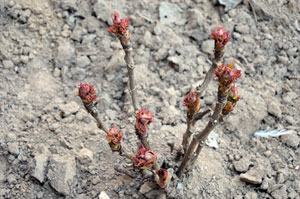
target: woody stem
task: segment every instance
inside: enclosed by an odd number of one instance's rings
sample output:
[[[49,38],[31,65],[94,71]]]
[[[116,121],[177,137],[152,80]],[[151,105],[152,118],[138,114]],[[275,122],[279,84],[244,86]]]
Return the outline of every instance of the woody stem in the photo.
[[[134,69],[135,67],[132,54],[132,47],[130,41],[131,40],[126,40],[126,38],[122,37],[120,40],[122,46],[125,53],[125,55],[124,60],[125,60],[128,72],[129,80],[130,94],[131,96],[134,109],[135,113],[138,109],[138,104],[136,86],[134,76]]]
[[[204,143],[204,141],[212,130],[214,129],[218,122],[220,114],[222,111],[224,107],[227,97],[228,94],[224,95],[219,90],[218,95],[218,101],[215,108],[214,112],[210,120],[204,130],[194,135],[191,143],[188,148],[186,153],[185,154],[182,162],[177,172],[177,176],[180,178],[181,178],[184,171],[188,164],[191,160],[193,154],[198,144],[203,145]],[[200,149],[199,154],[201,150],[202,149]]]
[[[202,84],[196,87],[197,93],[198,96],[200,97],[203,93],[207,87],[210,81],[212,80],[213,74],[217,67],[220,63],[224,53],[224,49],[217,51],[215,49],[214,53],[214,57],[212,61],[212,64],[209,70],[206,75],[204,80]]]

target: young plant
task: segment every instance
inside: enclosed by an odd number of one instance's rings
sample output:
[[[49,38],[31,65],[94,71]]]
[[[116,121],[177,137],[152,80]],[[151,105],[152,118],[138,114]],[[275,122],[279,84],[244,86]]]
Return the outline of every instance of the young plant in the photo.
[[[231,39],[229,36],[230,31],[224,31],[223,26],[218,26],[217,30],[213,30],[209,37],[215,41],[214,56],[211,67],[208,72],[202,84],[197,86],[195,90],[191,90],[184,98],[183,102],[187,109],[187,129],[183,136],[182,146],[184,153],[182,161],[177,172],[177,176],[181,178],[186,168],[191,162],[196,160],[203,147],[206,138],[224,116],[228,115],[235,107],[239,100],[238,91],[235,81],[241,77],[241,71],[235,69],[233,61],[231,64],[221,64],[222,59],[225,47]],[[109,131],[107,126],[103,121],[95,106],[95,102],[97,98],[94,86],[90,84],[80,83],[78,94],[85,108],[95,119],[99,128],[103,130],[106,134],[106,138],[110,147],[113,152],[117,152],[131,160],[134,166],[140,169],[154,169],[153,175],[154,179],[160,188],[165,189],[171,181],[174,170],[161,168],[157,165],[158,158],[151,148],[147,139],[149,134],[148,127],[154,121],[153,114],[143,108],[139,109],[136,91],[136,87],[134,77],[134,64],[132,54],[132,48],[130,43],[129,24],[130,20],[129,17],[125,19],[120,18],[116,11],[112,16],[113,25],[106,29],[115,35],[119,40],[125,52],[125,60],[128,71],[130,92],[135,113],[136,121],[134,126],[135,132],[140,142],[136,154],[132,154],[122,141],[123,133],[117,129],[115,123]],[[202,94],[207,87],[213,76],[214,73],[219,84],[217,94],[216,106],[212,115],[208,123],[204,129],[193,136],[192,127],[194,127],[195,123],[211,111],[211,108],[200,113],[200,98]]]

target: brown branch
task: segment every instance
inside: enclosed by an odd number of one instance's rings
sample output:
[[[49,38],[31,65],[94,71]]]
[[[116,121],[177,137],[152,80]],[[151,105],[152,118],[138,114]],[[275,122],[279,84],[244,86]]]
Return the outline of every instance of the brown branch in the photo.
[[[195,117],[194,122],[198,122],[196,121],[203,119],[201,118],[205,117],[205,115],[206,115],[212,111],[211,107],[210,109],[209,107],[208,109],[202,112],[198,113]]]
[[[203,93],[207,87],[210,81],[212,80],[213,74],[217,67],[219,65],[224,53],[224,49],[221,51],[214,51],[214,58],[213,58],[211,67],[207,73],[204,80],[202,84],[196,87],[197,93],[199,97],[202,96]]]
[[[134,69],[135,67],[132,54],[132,47],[130,41],[131,40],[126,40],[126,38],[123,38],[123,37],[119,39],[123,48],[125,55],[124,59],[126,63],[128,72],[129,80],[129,85],[130,89],[129,89],[132,100],[133,105],[135,113],[138,109],[138,104],[136,86],[134,76]]]
[[[193,133],[191,129],[195,124],[198,120],[200,120],[207,114],[211,112],[211,109],[210,108],[205,111],[198,113],[195,115],[193,120],[192,121],[188,119],[187,124],[187,128],[185,134],[184,133],[183,137],[182,145],[184,152],[186,152],[188,144],[190,143],[190,138]],[[180,150],[181,152],[181,149]]]
[[[177,172],[177,175],[180,179],[185,169],[190,161],[195,150],[198,145],[199,144],[203,144],[205,139],[206,139],[210,132],[214,129],[217,124],[219,120],[220,113],[221,113],[224,107],[227,97],[227,95],[224,96],[221,92],[218,92],[218,103],[217,103],[213,114],[210,120],[204,130],[200,132],[194,136],[191,143],[188,148],[187,152],[186,152],[182,162]]]

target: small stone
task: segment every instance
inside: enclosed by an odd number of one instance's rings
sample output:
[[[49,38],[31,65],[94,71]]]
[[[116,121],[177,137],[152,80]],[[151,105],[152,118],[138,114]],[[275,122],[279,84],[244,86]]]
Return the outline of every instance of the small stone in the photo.
[[[80,106],[74,101],[72,101],[67,104],[62,105],[60,108],[61,110],[61,114],[63,117],[67,117],[71,115],[71,114],[75,114],[80,108]]]
[[[240,172],[244,172],[248,171],[248,170],[250,163],[248,159],[244,158],[240,159],[240,160],[233,163],[233,165],[236,171]]]
[[[107,195],[105,191],[101,191],[100,196],[99,194],[99,199],[110,199],[108,195]]]
[[[264,152],[264,154],[266,157],[270,157],[272,154],[273,153],[269,150],[268,150]]]
[[[214,49],[214,41],[212,40],[206,40],[202,42],[201,48],[202,52],[209,54],[211,54],[212,56]]]
[[[282,112],[280,108],[280,103],[273,101],[272,102],[268,104],[268,112],[272,115],[278,118],[281,118],[282,114]]]
[[[12,142],[16,141],[17,138],[15,134],[13,133],[7,133],[7,135],[5,137],[5,141],[8,142]]]
[[[182,183],[178,183],[177,188],[176,186],[177,190],[182,190],[183,188],[183,184]]]
[[[258,197],[257,193],[253,191],[248,192],[245,196],[245,199],[257,199]]]
[[[294,102],[292,101],[298,97],[298,96],[296,92],[290,91],[291,92],[287,92],[282,95],[282,98],[285,103],[290,104]]]
[[[264,168],[261,167],[263,166],[259,166],[259,165],[257,166],[252,168],[246,173],[240,174],[240,180],[251,184],[255,184],[257,185],[262,183],[262,178],[264,174]]]
[[[57,78],[58,77],[60,76],[61,72],[62,71],[58,68],[56,66],[53,72],[53,76]]]
[[[153,186],[151,186],[150,182],[147,182],[145,183],[141,186],[139,191],[141,194],[145,194],[151,191],[152,189],[153,191]]]
[[[71,65],[70,64],[73,60],[75,52],[75,48],[74,47],[69,41],[61,40],[62,41],[58,41],[59,46],[58,46],[56,59],[55,60],[56,67],[61,68],[66,65],[67,66]]]
[[[288,146],[293,148],[297,148],[300,142],[300,138],[299,137],[297,134],[293,133],[294,134],[282,135],[281,137],[281,141],[287,145]]]
[[[260,189],[265,191],[266,190],[268,189],[269,185],[270,183],[271,185],[271,179],[270,179],[266,177],[263,179],[262,185],[261,183]]]
[[[241,24],[240,24],[236,26],[235,27],[235,31],[242,34],[249,34],[250,31],[249,26]]]
[[[286,118],[285,118],[288,123],[292,125],[296,124],[296,123],[295,119],[291,116],[286,116]]]
[[[72,157],[57,155],[53,155],[53,156],[50,160],[48,173],[47,176],[51,186],[53,188],[59,193],[65,195],[65,196],[70,195],[73,193],[73,187],[75,186],[76,182],[76,164],[75,159],[76,158]]]
[[[44,154],[39,154],[34,157],[34,167],[32,171],[31,176],[38,180],[41,183],[43,183],[45,179],[47,163],[48,163],[48,155]]]
[[[295,47],[294,48],[290,48],[287,52],[288,56],[290,56],[291,57],[296,55],[298,49]]]
[[[278,56],[278,58],[279,62],[283,64],[287,64],[289,60],[288,57],[284,56]]]
[[[167,2],[161,2],[159,8],[159,12],[160,22],[163,24],[170,24],[178,22],[182,17],[182,11],[180,7],[176,4],[171,3]]]
[[[246,173],[245,174],[241,174],[240,176],[240,180],[251,184],[261,184],[262,182],[261,178],[257,178],[256,176],[252,176]]]
[[[61,5],[60,5],[63,10],[73,11],[73,12],[77,10],[76,0],[62,0],[61,3]]]
[[[27,64],[29,60],[29,57],[24,55],[20,55],[22,56],[20,58],[22,63]]]
[[[91,62],[90,59],[86,56],[80,56],[76,58],[76,62],[78,67],[84,68],[88,66],[88,64],[89,66]]]
[[[4,60],[2,61],[4,68],[8,69],[12,69],[14,67],[14,63],[10,60]]]
[[[84,149],[81,149],[78,153],[79,158],[81,162],[92,162],[93,160],[93,152],[86,148],[82,148]]]
[[[7,177],[7,182],[10,184],[15,184],[17,181],[16,176],[13,174],[9,174]]]
[[[19,146],[17,142],[12,142],[8,143],[8,151],[13,155],[17,156],[19,153]]]

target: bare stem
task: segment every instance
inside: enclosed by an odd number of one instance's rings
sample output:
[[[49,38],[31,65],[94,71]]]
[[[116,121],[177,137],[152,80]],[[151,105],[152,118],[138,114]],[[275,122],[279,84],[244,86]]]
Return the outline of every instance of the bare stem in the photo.
[[[194,136],[191,143],[188,148],[187,152],[186,152],[182,162],[177,172],[177,175],[180,179],[185,169],[190,161],[195,150],[198,145],[198,144],[202,145],[209,134],[215,127],[217,124],[219,120],[220,113],[221,113],[224,107],[227,97],[227,95],[223,96],[221,92],[218,92],[218,103],[217,103],[213,114],[210,120],[204,130],[200,132]]]
[[[187,123],[187,127],[186,131],[183,136],[182,146],[184,151],[185,152],[186,152],[187,146],[188,145],[190,141],[190,136],[192,135],[191,128],[192,124],[193,126],[192,122],[192,120],[191,122],[188,118],[187,121],[188,119]]]
[[[196,121],[203,119],[201,118],[205,117],[205,115],[206,115],[212,111],[211,107],[210,109],[209,107],[208,109],[202,112],[198,113],[195,117],[194,122],[198,122]]]
[[[130,94],[131,96],[134,109],[135,113],[138,109],[138,104],[136,87],[135,83],[134,74],[134,69],[135,67],[132,54],[132,47],[130,41],[123,38],[120,38],[120,41],[122,46],[125,53],[125,55],[124,59],[126,63],[128,72],[129,80]]]
[[[196,87],[197,93],[199,97],[201,96],[207,87],[213,76],[213,74],[217,67],[219,65],[224,53],[224,49],[220,51],[216,51],[215,49],[214,56],[211,67],[207,73],[204,80],[202,84]]]

